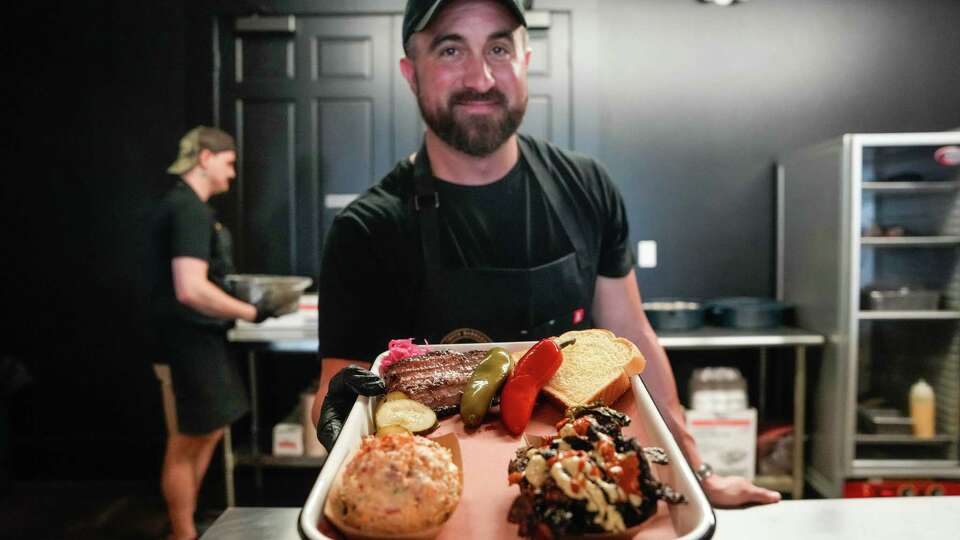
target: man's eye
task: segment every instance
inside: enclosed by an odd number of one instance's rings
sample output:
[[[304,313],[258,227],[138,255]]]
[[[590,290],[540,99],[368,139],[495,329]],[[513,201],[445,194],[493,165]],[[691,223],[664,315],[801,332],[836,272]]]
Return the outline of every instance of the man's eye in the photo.
[[[440,52],[441,56],[452,56],[456,54],[457,53],[457,49],[453,47],[448,47],[440,50]]]
[[[491,50],[492,53],[499,56],[509,54],[509,51],[505,48],[501,46],[494,46]]]

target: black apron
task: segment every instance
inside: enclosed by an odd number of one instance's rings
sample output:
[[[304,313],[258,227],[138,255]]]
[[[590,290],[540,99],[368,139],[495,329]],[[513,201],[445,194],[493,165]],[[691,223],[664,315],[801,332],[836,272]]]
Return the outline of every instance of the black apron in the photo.
[[[551,262],[531,268],[449,268],[441,254],[439,218],[439,198],[424,145],[416,156],[414,164],[415,193],[411,203],[418,216],[423,256],[424,274],[417,317],[418,334],[431,343],[533,341],[560,334],[568,330],[587,328],[591,322],[590,311],[595,284],[595,264],[588,259],[585,241],[569,201],[564,198],[553,169],[536,150],[532,141],[520,135],[518,142],[521,153],[557,215],[574,250]]]

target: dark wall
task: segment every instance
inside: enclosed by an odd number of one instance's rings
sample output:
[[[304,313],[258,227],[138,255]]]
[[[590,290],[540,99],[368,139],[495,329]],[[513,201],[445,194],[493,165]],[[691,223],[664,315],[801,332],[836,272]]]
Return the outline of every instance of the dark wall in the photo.
[[[724,295],[774,295],[775,275],[773,164],[778,153],[852,132],[933,131],[960,127],[960,29],[960,2],[953,0],[853,0],[755,1],[726,8],[685,0],[601,0],[601,156],[622,188],[630,213],[633,240],[657,240],[659,249],[657,268],[637,270],[644,297],[685,295],[706,298]]]
[[[185,13],[183,2],[117,2],[75,3],[55,8],[14,7],[8,19],[40,31],[6,49],[14,66],[7,119],[16,127],[8,132],[13,150],[8,158],[5,182],[13,193],[3,201],[5,323],[2,354],[20,358],[35,381],[10,401],[0,402],[0,408],[10,407],[15,430],[14,459],[18,477],[126,477],[158,474],[162,436],[162,415],[149,361],[140,257],[144,233],[144,211],[170,180],[162,172],[175,155],[177,139],[186,128]]]
[[[6,18],[40,29],[36,36],[6,46],[11,71],[3,90],[9,105],[7,154],[0,221],[4,250],[2,305],[15,320],[4,325],[2,353],[21,357],[37,382],[14,403],[17,474],[23,477],[154,477],[158,472],[163,435],[158,392],[150,373],[139,255],[142,247],[143,211],[169,180],[162,172],[174,156],[177,138],[192,124],[211,121],[209,94],[195,83],[210,64],[210,49],[186,46],[208,27],[179,1],[129,2],[116,0],[61,8],[11,7]],[[601,158],[621,186],[631,212],[634,240],[658,240],[659,267],[638,272],[645,296],[686,295],[773,294],[773,165],[777,153],[847,132],[937,130],[960,126],[957,22],[960,3],[953,0],[805,0],[801,2],[753,1],[739,7],[721,8],[686,0],[600,0]]]

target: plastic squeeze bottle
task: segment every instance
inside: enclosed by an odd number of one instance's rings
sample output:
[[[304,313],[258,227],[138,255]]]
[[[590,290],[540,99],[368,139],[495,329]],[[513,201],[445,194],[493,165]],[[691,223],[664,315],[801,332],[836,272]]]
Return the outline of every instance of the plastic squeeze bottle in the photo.
[[[920,379],[911,387],[910,394],[910,411],[914,435],[920,438],[933,438],[935,431],[935,399],[934,392],[931,386],[922,379]]]

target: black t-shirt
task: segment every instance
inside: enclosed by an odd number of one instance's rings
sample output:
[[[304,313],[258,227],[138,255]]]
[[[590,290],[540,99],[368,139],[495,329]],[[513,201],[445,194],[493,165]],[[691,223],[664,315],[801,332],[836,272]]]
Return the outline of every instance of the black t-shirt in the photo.
[[[413,165],[404,160],[379,183],[345,208],[334,220],[324,246],[319,283],[319,347],[321,356],[371,361],[392,339],[420,337],[414,334],[423,274],[423,262],[418,219],[410,201],[413,190]],[[523,157],[504,178],[484,186],[464,186],[440,180],[435,182],[440,202],[439,211],[440,241],[444,259],[452,268],[529,268],[550,262],[574,250],[555,210]],[[559,180],[577,212],[577,223],[582,226],[598,276],[621,277],[631,271],[635,258],[630,246],[626,213],[620,194],[603,168],[595,160],[548,146],[568,175]]]
[[[222,277],[233,269],[227,248],[223,250],[220,245],[226,232],[215,218],[213,209],[201,200],[194,190],[184,182],[179,180],[162,198],[152,214],[148,266],[152,312],[155,322],[162,324],[178,321],[223,328],[227,321],[204,315],[180,303],[175,295],[171,262],[175,257],[192,257],[209,262],[208,277],[216,283],[222,283]]]
[[[550,262],[571,251],[570,243],[539,183],[528,168],[524,159],[520,159],[514,167],[500,180],[481,186],[465,186],[437,179],[435,183],[441,204],[439,210],[439,222],[442,250],[446,263],[452,267],[479,268],[529,268]],[[537,231],[537,238],[532,238],[532,231]]]

